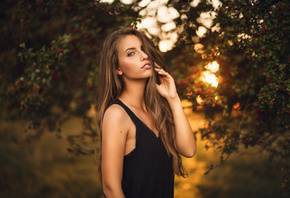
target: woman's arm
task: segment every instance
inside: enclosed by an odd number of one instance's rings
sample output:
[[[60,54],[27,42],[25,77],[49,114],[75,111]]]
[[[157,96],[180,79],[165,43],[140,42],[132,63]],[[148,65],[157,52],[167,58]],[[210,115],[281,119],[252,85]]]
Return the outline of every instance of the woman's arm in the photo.
[[[102,178],[103,192],[107,198],[123,198],[125,197],[122,190],[121,184],[122,180],[123,166],[123,162],[126,140],[128,129],[128,125],[126,125],[126,116],[124,112],[120,107],[116,105],[111,105],[105,113],[102,126],[102,160],[101,164],[102,170]]]
[[[155,68],[158,73],[160,76],[161,85],[157,85],[157,89],[160,94],[165,98],[166,98],[170,106],[171,110],[173,114],[176,133],[175,138],[175,142],[177,151],[181,154],[186,157],[192,157],[195,155],[196,149],[196,143],[191,127],[183,110],[180,99],[177,93],[175,84],[173,79],[172,76],[160,68]]]
[[[176,147],[178,152],[184,156],[187,157],[192,157],[195,155],[196,151],[196,144],[193,132],[192,133],[191,127],[183,110],[179,97],[177,96],[178,97],[174,98],[167,99],[170,106],[173,114],[176,133],[175,140]]]

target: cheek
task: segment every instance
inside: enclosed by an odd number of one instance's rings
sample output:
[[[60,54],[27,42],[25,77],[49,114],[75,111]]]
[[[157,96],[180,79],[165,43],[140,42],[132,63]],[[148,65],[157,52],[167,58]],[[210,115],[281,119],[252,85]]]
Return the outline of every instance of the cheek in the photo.
[[[127,70],[126,69],[127,64],[126,61],[123,60],[119,60],[119,64],[118,65],[121,71],[122,70],[123,72],[123,70]]]
[[[127,59],[120,59],[119,62],[119,66],[122,71],[123,69],[123,72],[127,71],[133,68],[131,67],[132,65],[131,61]]]

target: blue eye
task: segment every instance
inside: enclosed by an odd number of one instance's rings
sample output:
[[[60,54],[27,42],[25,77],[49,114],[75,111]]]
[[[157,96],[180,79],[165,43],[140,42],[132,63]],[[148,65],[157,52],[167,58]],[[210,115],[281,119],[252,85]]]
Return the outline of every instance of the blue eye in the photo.
[[[131,56],[135,54],[134,52],[131,52],[127,54],[129,55],[127,56]]]

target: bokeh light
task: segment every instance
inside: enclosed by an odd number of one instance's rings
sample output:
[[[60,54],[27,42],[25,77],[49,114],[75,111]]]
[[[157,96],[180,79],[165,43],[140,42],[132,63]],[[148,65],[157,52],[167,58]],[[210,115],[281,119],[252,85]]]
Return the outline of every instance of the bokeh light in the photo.
[[[216,76],[210,71],[204,71],[202,74],[201,79],[206,82],[212,85],[213,87],[217,87],[218,85],[218,81]]]
[[[210,71],[215,73],[216,72],[219,70],[219,64],[215,61],[212,62],[205,66],[206,69],[210,70]]]
[[[199,94],[196,98],[196,102],[200,105],[204,104],[203,103],[203,101],[200,95]]]

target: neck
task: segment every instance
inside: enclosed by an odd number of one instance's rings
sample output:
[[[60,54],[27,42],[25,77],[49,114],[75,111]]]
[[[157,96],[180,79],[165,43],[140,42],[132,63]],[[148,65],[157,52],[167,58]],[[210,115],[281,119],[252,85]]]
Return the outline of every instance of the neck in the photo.
[[[122,100],[130,106],[143,109],[145,112],[146,110],[144,96],[145,92],[146,80],[138,80],[140,81],[128,82],[125,81],[124,91],[123,89],[123,91],[119,98]]]

